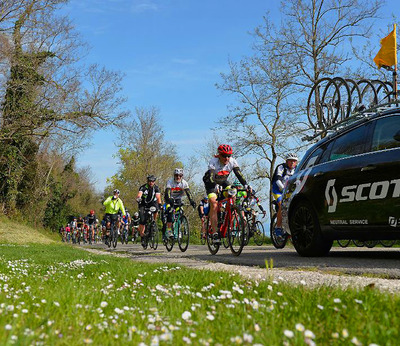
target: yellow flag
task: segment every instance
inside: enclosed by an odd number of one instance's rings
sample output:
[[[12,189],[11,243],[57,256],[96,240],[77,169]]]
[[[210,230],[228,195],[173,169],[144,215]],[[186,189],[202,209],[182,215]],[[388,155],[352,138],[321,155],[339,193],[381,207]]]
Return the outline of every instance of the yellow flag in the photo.
[[[394,25],[394,30],[387,36],[380,41],[381,45],[381,48],[373,60],[379,69],[383,66],[390,66],[397,65],[397,54],[396,29],[396,25]]]

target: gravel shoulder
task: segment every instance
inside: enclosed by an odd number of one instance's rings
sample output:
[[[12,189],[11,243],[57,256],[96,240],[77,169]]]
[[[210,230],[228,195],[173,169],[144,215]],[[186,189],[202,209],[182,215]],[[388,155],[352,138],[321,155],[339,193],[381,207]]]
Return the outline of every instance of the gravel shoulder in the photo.
[[[317,288],[323,285],[334,287],[340,287],[344,289],[348,287],[362,289],[366,287],[377,289],[383,292],[395,294],[400,293],[400,280],[396,279],[388,279],[342,274],[331,274],[322,272],[317,270],[283,269],[274,268],[270,269],[248,266],[235,265],[194,259],[186,256],[160,253],[143,253],[139,254],[125,253],[121,253],[97,249],[83,248],[83,249],[92,253],[103,255],[108,255],[129,258],[133,261],[140,262],[166,264],[176,264],[199,270],[222,271],[237,273],[247,279],[258,281],[266,280],[282,282],[294,285],[303,285],[312,288]]]

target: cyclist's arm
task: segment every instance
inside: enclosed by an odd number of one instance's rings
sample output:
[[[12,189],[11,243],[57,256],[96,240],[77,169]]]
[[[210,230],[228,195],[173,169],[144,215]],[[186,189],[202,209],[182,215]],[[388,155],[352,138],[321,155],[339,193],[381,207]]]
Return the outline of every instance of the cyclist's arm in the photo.
[[[281,192],[284,188],[284,177],[283,175],[284,171],[284,167],[281,165],[279,165],[276,169],[276,171],[273,178],[273,183],[275,183]]]
[[[167,204],[171,204],[171,205],[173,204],[173,200],[171,196],[171,188],[167,187],[165,190],[164,197],[165,195],[165,201]]]
[[[204,181],[207,180],[212,183],[215,183],[214,176],[215,178],[215,169],[211,169],[211,167],[205,174],[203,178]]]
[[[160,193],[156,193],[156,198],[158,205],[159,205],[163,204],[161,202],[161,194]]]
[[[140,189],[137,195],[136,199],[141,199],[143,194],[143,193]]]
[[[247,185],[247,183],[244,177],[243,176],[241,171],[239,167],[234,167],[233,170],[234,174],[235,174],[239,181],[243,186]]]
[[[104,206],[106,206],[110,204],[112,199],[112,196],[109,196],[103,203]]]
[[[126,214],[124,205],[121,199],[119,199],[119,208],[122,212],[122,215],[125,216]]]
[[[188,198],[190,203],[193,204],[194,200],[190,190],[191,189],[187,188],[186,187],[185,192]]]

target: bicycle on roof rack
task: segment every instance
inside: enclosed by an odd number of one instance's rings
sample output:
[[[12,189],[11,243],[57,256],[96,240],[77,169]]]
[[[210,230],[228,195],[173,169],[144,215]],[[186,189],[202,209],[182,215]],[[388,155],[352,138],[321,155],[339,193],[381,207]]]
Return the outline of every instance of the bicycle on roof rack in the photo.
[[[324,137],[328,132],[334,130],[339,124],[343,125],[350,119],[358,120],[362,116],[368,116],[369,112],[375,112],[380,109],[383,110],[387,109],[394,105],[398,107],[400,103],[395,97],[395,91],[391,82],[386,81],[362,79],[358,81],[337,77],[331,78],[327,77],[318,80],[311,89],[307,102],[307,116],[311,127],[315,132],[314,136],[307,136],[302,139],[307,140],[312,140],[318,137]]]

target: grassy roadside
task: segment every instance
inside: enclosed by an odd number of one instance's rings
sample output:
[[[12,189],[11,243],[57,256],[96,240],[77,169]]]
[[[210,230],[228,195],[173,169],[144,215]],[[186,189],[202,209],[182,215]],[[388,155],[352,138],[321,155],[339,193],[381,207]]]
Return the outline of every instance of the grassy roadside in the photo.
[[[76,248],[60,244],[43,245],[39,244],[20,245],[0,244],[0,339],[10,344],[62,344],[75,345],[84,343],[105,344],[188,344],[274,344],[350,344],[397,344],[400,334],[398,329],[400,301],[399,297],[380,293],[372,289],[344,291],[325,287],[314,290],[309,289],[305,286],[295,287],[276,282],[261,281],[257,282],[247,281],[234,274],[192,270],[175,266],[166,266],[132,263],[129,259],[91,254]]]
[[[385,294],[369,288],[362,290],[343,290],[324,287],[317,289],[308,289],[306,284],[296,287],[272,281],[248,281],[235,274],[193,270],[176,266],[153,265],[133,262],[125,258],[91,254],[78,248],[58,243],[36,244],[27,242],[25,228],[14,225],[13,228],[22,244],[0,244],[0,338],[2,344],[41,345],[121,344],[166,345],[200,344],[207,345],[230,345],[235,344],[258,345],[346,344],[365,345],[376,344],[397,345],[400,334],[398,327],[399,321],[400,296]],[[1,223],[0,230],[7,228]],[[32,236],[37,231],[30,229]]]
[[[43,229],[35,229],[30,226],[15,222],[4,216],[0,215],[0,243],[27,244],[31,243],[50,244],[56,242],[60,240],[59,236]]]

